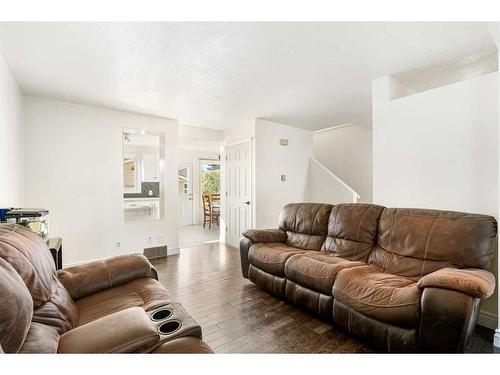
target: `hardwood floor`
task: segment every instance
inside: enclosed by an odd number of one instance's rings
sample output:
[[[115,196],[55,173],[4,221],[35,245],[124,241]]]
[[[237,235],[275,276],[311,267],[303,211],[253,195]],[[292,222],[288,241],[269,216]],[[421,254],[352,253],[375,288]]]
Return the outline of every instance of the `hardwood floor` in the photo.
[[[369,353],[374,351],[360,341],[337,328],[268,294],[241,276],[239,256],[239,250],[217,243],[213,243],[182,249],[180,254],[152,261],[159,273],[159,280],[172,295],[174,299],[182,304],[195,320],[202,326],[204,339],[216,353]],[[496,351],[492,344],[493,331],[479,326],[468,347],[468,352],[490,353]]]

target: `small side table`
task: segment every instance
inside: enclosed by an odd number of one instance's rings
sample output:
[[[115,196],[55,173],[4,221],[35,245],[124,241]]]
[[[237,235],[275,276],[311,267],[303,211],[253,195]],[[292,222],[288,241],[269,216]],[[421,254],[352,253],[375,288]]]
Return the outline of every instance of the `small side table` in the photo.
[[[60,270],[62,267],[62,254],[63,250],[62,243],[62,238],[56,237],[54,238],[50,238],[47,240],[47,244],[50,250],[55,264],[56,270]]]

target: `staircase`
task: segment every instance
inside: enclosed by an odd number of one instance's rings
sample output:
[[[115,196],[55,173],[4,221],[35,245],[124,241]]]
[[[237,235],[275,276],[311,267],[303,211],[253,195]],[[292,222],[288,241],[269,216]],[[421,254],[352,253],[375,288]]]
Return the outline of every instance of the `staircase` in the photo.
[[[315,158],[310,156],[305,196],[306,201],[312,202],[336,204],[350,202],[357,203],[361,196],[350,186]]]

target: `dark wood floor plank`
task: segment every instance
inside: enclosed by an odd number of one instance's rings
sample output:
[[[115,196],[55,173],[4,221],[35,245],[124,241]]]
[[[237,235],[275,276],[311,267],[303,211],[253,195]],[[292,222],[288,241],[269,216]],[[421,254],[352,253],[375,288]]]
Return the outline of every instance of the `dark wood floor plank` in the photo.
[[[172,299],[182,303],[185,308],[202,327],[204,338],[216,353],[369,353],[374,351],[360,340],[347,334],[337,327],[322,320],[268,294],[241,276],[239,250],[216,243],[182,249],[181,254],[151,261],[157,269],[160,281],[171,295]],[[499,351],[492,346],[493,331],[478,326],[467,348],[467,352],[488,353]]]

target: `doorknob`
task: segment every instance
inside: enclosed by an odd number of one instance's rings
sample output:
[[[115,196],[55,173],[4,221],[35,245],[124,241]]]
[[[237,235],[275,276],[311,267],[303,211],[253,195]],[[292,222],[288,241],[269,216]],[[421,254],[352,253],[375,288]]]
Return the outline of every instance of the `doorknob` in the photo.
[[[250,201],[246,201],[242,203],[245,203],[243,204],[250,205]]]

